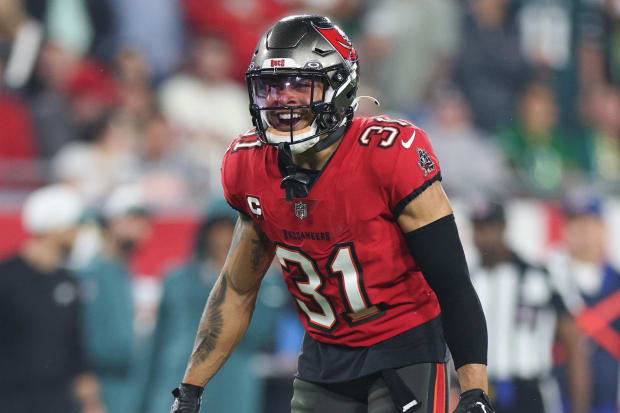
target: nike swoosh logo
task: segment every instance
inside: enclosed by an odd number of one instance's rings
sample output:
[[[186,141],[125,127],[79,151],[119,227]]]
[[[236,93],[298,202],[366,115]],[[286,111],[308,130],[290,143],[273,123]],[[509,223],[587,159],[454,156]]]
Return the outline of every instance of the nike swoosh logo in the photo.
[[[409,149],[411,146],[413,142],[417,131],[415,130],[414,129],[413,133],[408,141],[401,141],[402,146],[406,149]]]
[[[402,412],[406,412],[417,405],[418,405],[418,401],[415,399],[409,403],[402,407]]]

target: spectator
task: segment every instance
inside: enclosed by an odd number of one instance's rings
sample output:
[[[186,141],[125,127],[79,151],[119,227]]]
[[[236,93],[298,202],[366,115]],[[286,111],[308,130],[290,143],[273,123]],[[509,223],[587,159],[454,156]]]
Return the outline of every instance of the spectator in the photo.
[[[116,33],[115,39],[118,43],[116,49],[121,50],[125,48],[131,48],[144,56],[155,79],[160,79],[174,70],[180,62],[183,54],[184,38],[183,19],[181,2],[165,0],[135,0],[131,1],[119,0],[107,0],[114,17]]]
[[[170,391],[183,375],[186,363],[205,302],[216,281],[225,260],[232,237],[236,213],[222,200],[212,203],[197,234],[195,254],[189,263],[166,277],[163,296],[160,306],[156,330],[149,389],[146,393],[152,397],[147,403],[147,411],[154,413],[167,413],[170,409]],[[265,348],[273,337],[278,307],[284,306],[285,288],[280,275],[273,271],[267,274],[259,296],[251,325],[245,337],[216,378],[211,381],[205,395],[204,403],[207,411],[222,412],[227,411],[250,412],[259,411],[263,392],[263,383],[253,367],[252,360],[254,355]]]
[[[453,0],[420,0],[416,1],[398,0],[383,0],[373,3],[366,17],[365,28],[366,35],[362,49],[365,54],[364,76],[369,76],[371,80],[385,96],[379,96],[380,100],[393,110],[409,113],[418,105],[429,97],[429,93],[437,82],[447,76],[457,47],[459,28],[457,2]]]
[[[92,38],[91,47],[89,51],[89,55],[107,62],[111,61],[116,52],[116,35],[115,30],[117,26],[112,8],[109,1],[93,0],[85,0],[87,10],[90,23],[92,30]]]
[[[536,0],[517,0],[515,6],[517,10],[516,17],[521,39],[520,44],[523,55],[530,64],[535,67],[562,70],[567,68],[571,62],[571,43],[574,30],[572,16],[572,2],[565,0],[554,0],[550,1]]]
[[[579,183],[587,166],[587,160],[585,150],[581,149],[576,143],[582,143],[573,141],[560,126],[558,110],[554,93],[546,83],[535,81],[528,84],[520,98],[518,116],[515,122],[508,125],[498,134],[497,138],[518,179],[519,193],[547,197],[559,194],[571,184]]]
[[[619,193],[620,187],[620,91],[610,85],[591,86],[585,95],[582,104],[582,111],[585,123],[588,127],[584,134],[584,139],[587,145],[591,176],[599,189],[611,193]]]
[[[64,91],[70,99],[73,119],[79,129],[79,138],[83,141],[89,141],[95,137],[91,133],[90,128],[104,118],[106,114],[119,104],[119,86],[109,72],[107,67],[94,60],[82,60],[76,66],[67,80],[66,90]]]
[[[88,3],[92,3],[92,1],[84,0],[66,0],[62,1],[54,0],[41,0],[45,4],[44,8],[45,12],[44,19],[46,30],[50,38],[76,54],[81,56],[86,54],[90,49],[94,35],[94,30],[90,20]]]
[[[37,66],[37,78],[41,88],[38,94],[31,99],[31,106],[34,117],[35,136],[37,141],[38,155],[43,160],[51,160],[61,148],[69,142],[76,140],[79,135],[79,130],[73,119],[71,111],[71,103],[69,97],[66,93],[69,80],[79,64],[80,60],[68,50],[53,42],[48,42],[43,45]]]
[[[435,103],[432,108],[432,117],[428,124],[424,126],[428,134],[433,137],[433,143],[436,153],[442,161],[442,184],[449,195],[461,199],[474,198],[491,194],[498,196],[506,195],[509,189],[510,175],[501,151],[492,141],[473,125],[470,109],[460,92],[453,88],[445,87],[437,90],[435,97]]]
[[[81,308],[77,282],[69,271],[63,268],[74,243],[77,226],[83,209],[82,202],[72,190],[62,186],[50,186],[38,190],[29,195],[23,207],[22,216],[23,227],[31,235],[19,254],[4,260],[0,263],[0,398],[3,410],[14,413],[29,413],[33,412],[64,413],[76,411],[78,401],[84,413],[103,413],[96,379],[86,370],[79,317]]]
[[[115,66],[116,78],[119,88],[119,103],[118,112],[120,117],[130,125],[140,135],[146,124],[149,124],[157,111],[156,96],[153,86],[153,80],[150,67],[144,56],[136,51],[129,49],[125,49],[116,56]]]
[[[576,44],[580,36],[579,23],[581,10],[584,6],[578,3],[587,3],[587,1],[561,0],[515,0],[511,3],[515,10],[515,22],[519,28],[520,40],[520,49],[528,65],[539,73],[544,73],[548,76],[554,90],[558,97],[558,103],[559,114],[564,124],[570,124],[572,128],[577,126],[575,106],[579,84],[578,80]]]
[[[119,89],[120,97],[120,105],[118,109],[119,115],[130,125],[136,130],[140,130],[156,110],[156,97],[153,89],[147,86],[143,87],[135,85],[124,85]]]
[[[150,66],[143,54],[136,50],[132,49],[123,49],[117,55],[115,61],[118,80],[122,85],[129,86],[133,86],[141,88],[148,88],[152,80],[152,75]]]
[[[0,186],[19,186],[30,178],[30,184],[36,176],[36,168],[32,162],[36,156],[36,148],[33,132],[31,114],[28,108],[17,96],[5,89],[2,79],[5,60],[0,49],[0,118],[1,122],[0,133]]]
[[[23,0],[24,7],[40,24],[45,25],[48,38],[65,49],[70,50],[72,54],[83,56],[87,55],[110,62],[114,56],[116,23],[108,0]]]
[[[586,9],[581,13],[580,24],[580,33],[579,44],[577,45],[581,87],[586,91],[593,86],[597,86],[607,83],[613,84],[617,89],[620,85],[620,8],[616,0],[603,0],[589,2],[581,8]]]
[[[134,302],[132,294],[132,275],[128,264],[137,246],[149,236],[151,228],[150,221],[142,193],[138,188],[131,186],[121,186],[109,197],[103,208],[103,251],[89,262],[81,271],[87,297],[84,325],[87,361],[101,383],[103,400],[108,411],[118,413],[134,413],[138,411],[143,382],[144,367],[141,362],[140,344],[134,338]]]
[[[555,333],[568,351],[567,365],[571,387],[572,413],[588,413],[588,364],[581,336],[574,321],[556,290],[546,270],[525,262],[506,244],[504,236],[506,220],[503,205],[485,202],[475,208],[472,215],[473,227],[473,241],[480,255],[480,266],[472,268],[472,281],[481,301],[487,320],[489,339],[488,364],[489,384],[494,396],[494,406],[497,413],[547,413],[555,411],[552,406],[560,406],[560,395],[552,390],[557,387],[552,378],[552,348]]]
[[[16,90],[24,87],[31,77],[42,40],[43,31],[40,25],[30,17],[20,0],[4,0],[0,5],[0,46],[6,46],[9,52],[6,58],[6,66],[3,74],[0,78],[0,83],[4,83],[9,88]]]
[[[512,117],[518,92],[526,81],[528,69],[519,50],[519,39],[517,29],[509,19],[507,10],[508,0],[473,0],[470,7],[464,15],[462,38],[459,56],[454,60],[455,79],[472,108],[475,124],[480,128],[488,132],[494,132]]]
[[[605,239],[606,225],[602,215],[603,209],[602,201],[598,197],[587,194],[578,194],[568,198],[564,206],[566,216],[565,239],[565,251],[559,253],[552,258],[550,268],[560,291],[571,312],[575,317],[579,326],[588,337],[588,350],[592,372],[591,397],[590,413],[617,413],[619,408],[620,337],[620,321],[618,310],[620,306],[620,272],[610,264],[606,251],[607,243]],[[565,377],[565,372],[561,372],[561,377]]]
[[[199,170],[188,158],[187,154],[182,151],[165,117],[158,113],[154,113],[148,119],[140,137],[138,152],[139,157],[138,164],[139,175],[137,179],[145,189],[151,202],[162,208],[181,208],[203,204],[208,186],[208,181],[204,179]]]
[[[137,138],[134,125],[114,113],[108,113],[101,119],[89,125],[88,130],[92,135],[92,142],[74,142],[64,147],[53,159],[52,166],[53,176],[59,181],[71,184],[78,188],[88,201],[92,202],[101,200],[118,185],[130,182],[136,177],[136,161],[135,147]]]
[[[293,11],[289,0],[213,0],[206,2],[202,0],[182,0],[186,17],[195,34],[203,36],[207,33],[213,33],[219,36],[228,46],[232,59],[229,75],[236,80],[242,82],[249,63],[247,56],[251,56],[262,34],[273,22]]]
[[[113,116],[112,111],[119,105],[119,89],[116,82],[107,71],[106,67],[95,61],[78,59],[66,50],[50,43],[41,58],[41,70],[46,89],[35,101],[38,137],[43,149],[42,156],[50,158],[51,174],[55,179],[77,185],[89,202],[102,196],[110,189],[110,185],[126,180],[134,161],[131,151],[131,145],[135,143],[133,125],[121,121],[120,117]]]
[[[247,90],[230,79],[231,66],[233,62],[231,52],[224,41],[216,37],[208,36],[195,39],[192,49],[192,62],[189,72],[176,75],[165,82],[160,89],[160,100],[163,112],[170,121],[175,132],[182,137],[182,142],[192,161],[206,170],[210,180],[212,190],[219,194],[220,182],[220,165],[224,152],[234,137],[248,130],[251,126],[248,121],[248,101]]]

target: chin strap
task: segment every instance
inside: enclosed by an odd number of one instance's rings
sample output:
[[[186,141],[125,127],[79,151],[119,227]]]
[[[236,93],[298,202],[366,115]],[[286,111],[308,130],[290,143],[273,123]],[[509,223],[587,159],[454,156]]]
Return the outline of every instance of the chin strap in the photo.
[[[303,198],[308,196],[311,179],[306,173],[299,172],[293,161],[289,145],[286,143],[279,143],[278,146],[279,151],[278,155],[280,164],[284,167],[286,176],[281,182],[281,188],[285,189],[286,193],[286,199],[290,201],[294,198]],[[312,149],[318,152],[323,150],[329,147],[338,141],[345,133],[352,119],[353,111],[347,114],[347,120],[346,125],[341,126],[328,136],[314,145]]]
[[[332,133],[314,145],[313,149],[317,152],[321,151],[327,148],[335,143],[339,139],[343,136],[348,126],[341,126]]]
[[[294,198],[303,198],[308,196],[309,190],[310,177],[302,172],[298,172],[292,158],[289,146],[283,142],[278,145],[279,152],[278,154],[280,163],[284,167],[286,175],[284,179],[281,182],[281,188],[285,189],[286,193],[286,199],[290,201]]]

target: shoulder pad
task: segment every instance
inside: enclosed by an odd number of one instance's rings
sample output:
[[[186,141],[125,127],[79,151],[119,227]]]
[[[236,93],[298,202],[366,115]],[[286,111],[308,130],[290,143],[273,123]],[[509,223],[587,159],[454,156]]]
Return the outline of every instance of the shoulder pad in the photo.
[[[391,148],[399,141],[404,149],[409,149],[413,143],[413,141],[418,133],[424,133],[423,130],[407,120],[399,119],[392,119],[385,116],[375,116],[377,117],[363,118],[359,124],[358,143],[363,146],[370,146],[385,149]]]
[[[255,128],[253,128],[248,131],[234,139],[228,148],[226,152],[234,153],[240,150],[245,150],[257,148],[262,147],[263,145],[259,138]]]
[[[357,124],[356,139],[361,152],[367,152],[365,156],[368,167],[376,178],[394,215],[398,216],[406,204],[418,195],[434,182],[441,179],[440,166],[429,139],[425,131],[408,121],[391,119],[385,116],[377,116],[372,118],[364,118]]]

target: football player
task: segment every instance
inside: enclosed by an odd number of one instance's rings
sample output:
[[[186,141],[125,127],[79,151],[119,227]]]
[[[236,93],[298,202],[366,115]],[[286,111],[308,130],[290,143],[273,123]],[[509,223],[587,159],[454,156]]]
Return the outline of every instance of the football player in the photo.
[[[441,186],[440,166],[425,132],[409,122],[385,117],[355,118],[359,72],[357,52],[345,34],[326,17],[303,15],[284,18],[269,29],[259,42],[246,75],[254,129],[234,140],[225,154],[222,166],[222,184],[227,201],[240,212],[234,239],[219,280],[207,302],[185,376],[174,393],[173,413],[191,413],[199,411],[203,389],[229,356],[248,328],[262,276],[276,255],[289,288],[307,332],[293,385],[292,413],[321,413],[448,412],[447,347],[457,368],[461,390],[457,413],[484,413],[493,411],[486,393],[487,387],[486,365],[487,335],[484,315],[470,279],[451,207]]]

